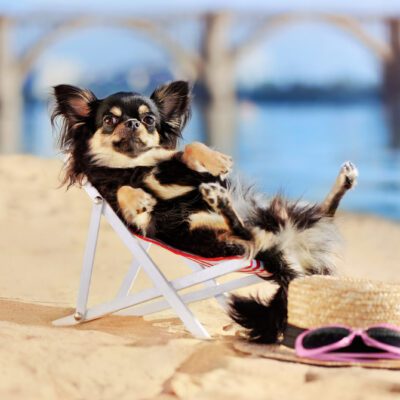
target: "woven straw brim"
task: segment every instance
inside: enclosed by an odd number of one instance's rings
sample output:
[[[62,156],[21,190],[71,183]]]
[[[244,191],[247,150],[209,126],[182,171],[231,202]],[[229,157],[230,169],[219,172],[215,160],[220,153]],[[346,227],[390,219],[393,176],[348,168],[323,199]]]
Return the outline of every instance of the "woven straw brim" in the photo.
[[[266,345],[252,344],[238,339],[233,345],[235,349],[243,353],[256,357],[263,357],[276,360],[317,366],[330,367],[349,367],[353,366],[366,368],[400,370],[400,360],[379,360],[371,362],[364,362],[360,363],[356,362],[344,362],[322,361],[311,359],[297,357],[294,350],[281,345]]]
[[[389,323],[400,326],[400,285],[356,279],[321,276],[313,276],[295,280],[289,285],[288,302],[288,323],[301,328],[306,329],[335,324],[344,325],[355,328],[363,328],[382,323]],[[282,345],[262,345],[252,344],[241,340],[235,342],[234,346],[237,350],[247,354],[278,360],[327,367],[341,367],[358,366],[366,368],[389,369],[400,369],[400,360],[379,360],[367,362],[345,362],[323,361],[298,357],[293,349]]]
[[[355,328],[363,328],[382,323],[389,323],[400,326],[400,284],[395,284],[356,279],[321,276],[312,276],[295,280],[290,284],[288,296],[288,323],[301,328],[312,328],[325,325],[340,324]]]

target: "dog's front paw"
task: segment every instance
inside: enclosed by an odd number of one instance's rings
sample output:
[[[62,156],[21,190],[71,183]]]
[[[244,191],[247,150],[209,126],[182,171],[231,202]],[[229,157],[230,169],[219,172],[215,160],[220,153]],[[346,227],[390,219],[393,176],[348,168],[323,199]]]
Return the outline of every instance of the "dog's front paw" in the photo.
[[[196,142],[186,146],[182,158],[185,164],[190,168],[198,172],[207,172],[215,176],[225,176],[231,172],[233,165],[233,161],[231,157],[217,151],[213,150],[201,143]]]
[[[219,209],[222,205],[229,203],[229,195],[227,189],[219,184],[215,183],[204,183],[199,186],[199,190],[202,195],[203,199],[206,201],[209,206],[215,210]]]
[[[210,154],[205,163],[205,166],[208,170],[213,176],[221,176],[223,177],[227,175],[232,171],[233,165],[233,161],[231,157],[217,151],[209,149],[211,153]]]
[[[339,178],[341,185],[347,189],[350,189],[354,187],[357,183],[358,173],[358,169],[352,162],[348,161],[344,163],[343,163],[340,170],[338,179]]]
[[[117,198],[119,206],[125,215],[128,213],[132,216],[135,216],[147,212],[151,212],[156,204],[156,200],[149,194],[143,190],[139,188],[133,188],[129,186],[122,186],[117,193]]]

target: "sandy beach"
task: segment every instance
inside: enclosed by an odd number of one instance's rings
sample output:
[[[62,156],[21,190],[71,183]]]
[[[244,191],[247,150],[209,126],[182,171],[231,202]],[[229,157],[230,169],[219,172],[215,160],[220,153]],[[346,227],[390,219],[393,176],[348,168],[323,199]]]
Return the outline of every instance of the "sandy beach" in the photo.
[[[55,328],[50,321],[68,314],[74,305],[90,213],[90,203],[83,190],[58,188],[61,161],[40,159],[30,156],[1,156],[0,164],[0,399],[8,400],[75,399],[264,399],[400,399],[400,372],[357,368],[323,368],[275,361],[240,351],[234,345],[240,340],[235,334],[237,329],[214,300],[198,303],[191,306],[213,336],[213,340],[203,341],[192,338],[184,329],[179,319],[168,311],[147,318],[111,316],[73,328]],[[372,216],[341,213],[337,220],[346,242],[346,249],[338,269],[341,274],[391,281],[400,281],[400,224]],[[130,261],[129,253],[105,223],[101,231],[90,299],[90,305],[114,296]],[[169,277],[184,275],[186,271],[181,260],[161,249],[153,248],[153,254]],[[273,286],[265,283],[247,290],[269,293]],[[148,286],[149,282],[140,274],[137,290]]]

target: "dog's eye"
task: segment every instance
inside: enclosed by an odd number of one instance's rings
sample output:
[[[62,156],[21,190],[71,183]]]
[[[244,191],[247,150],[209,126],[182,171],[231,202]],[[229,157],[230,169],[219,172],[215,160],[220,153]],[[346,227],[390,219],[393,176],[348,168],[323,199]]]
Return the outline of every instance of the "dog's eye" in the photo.
[[[155,122],[155,117],[150,115],[147,115],[143,117],[142,122],[146,124],[147,125],[153,125]]]
[[[104,125],[108,126],[112,126],[118,123],[118,118],[114,116],[112,116],[108,115],[104,117],[103,120]]]

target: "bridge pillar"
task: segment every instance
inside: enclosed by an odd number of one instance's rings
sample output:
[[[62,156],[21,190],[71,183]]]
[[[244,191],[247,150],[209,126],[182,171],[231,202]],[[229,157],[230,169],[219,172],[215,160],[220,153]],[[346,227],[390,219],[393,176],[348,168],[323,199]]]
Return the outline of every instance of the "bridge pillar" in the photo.
[[[389,42],[391,50],[391,55],[385,62],[383,68],[383,93],[389,121],[390,125],[392,146],[398,148],[400,147],[400,19],[389,19],[385,21],[388,30]]]
[[[9,37],[11,25],[10,21],[5,17],[0,17],[0,153],[13,153],[21,151],[22,121],[23,117],[22,112],[23,107],[22,98],[22,88],[21,75],[19,72],[19,66],[10,48],[10,39]]]
[[[236,111],[235,84],[235,69],[234,62],[231,56],[229,43],[230,17],[227,13],[212,13],[205,16],[205,27],[202,46],[202,53],[204,62],[199,79],[204,86],[206,93],[206,103],[204,106],[204,113],[206,128],[207,139],[208,144],[215,148],[228,154],[234,154],[235,132],[237,128]]]

